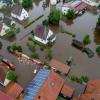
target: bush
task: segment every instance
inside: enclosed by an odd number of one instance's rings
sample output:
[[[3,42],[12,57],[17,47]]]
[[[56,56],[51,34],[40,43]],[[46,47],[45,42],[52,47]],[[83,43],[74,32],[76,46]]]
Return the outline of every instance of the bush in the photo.
[[[16,44],[12,44],[12,45],[7,47],[8,51],[9,51],[10,48],[14,51],[18,50],[16,51],[21,52],[23,51],[21,46]]]
[[[88,77],[86,76],[76,77],[78,76],[71,75],[70,78],[71,80],[76,82],[80,84],[83,84],[88,82]]]
[[[38,53],[34,52],[32,52],[32,55],[31,53],[30,57],[38,59],[39,57]]]
[[[13,81],[15,78],[16,77],[15,72],[10,70],[11,71],[7,72],[7,77],[5,77],[9,80]]]
[[[96,52],[99,56],[100,54],[100,47],[99,45],[96,49]]]
[[[84,45],[87,45],[91,43],[91,40],[89,35],[86,35],[83,40]]]
[[[35,51],[35,45],[33,43],[29,43],[28,41],[27,45],[28,47],[31,51]]]
[[[54,25],[58,25],[60,20],[60,11],[58,10],[53,10],[49,15],[49,19],[48,20],[50,24]]]
[[[2,47],[2,42],[0,42],[0,50]]]
[[[68,19],[73,19],[75,16],[75,11],[70,9],[68,10],[66,15]]]

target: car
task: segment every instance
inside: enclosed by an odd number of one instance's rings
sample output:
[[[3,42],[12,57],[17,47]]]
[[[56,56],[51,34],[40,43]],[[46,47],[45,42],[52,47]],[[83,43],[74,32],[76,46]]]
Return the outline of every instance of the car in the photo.
[[[15,70],[13,69],[15,69],[14,64],[9,61],[6,59],[5,60],[1,54],[0,56],[0,60],[9,67],[9,69]]]
[[[72,45],[77,48],[79,49],[83,49],[84,48],[84,44],[82,42],[75,39],[72,40]]]
[[[93,57],[94,56],[94,52],[89,48],[84,48],[83,52],[85,52],[88,56],[89,57]]]

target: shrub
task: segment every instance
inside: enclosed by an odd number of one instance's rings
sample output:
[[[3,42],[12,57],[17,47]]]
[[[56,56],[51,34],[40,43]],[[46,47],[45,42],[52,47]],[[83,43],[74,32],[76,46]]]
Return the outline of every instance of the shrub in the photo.
[[[89,35],[86,35],[83,40],[84,45],[87,45],[91,43],[91,40]]]
[[[99,56],[100,54],[100,47],[99,45],[96,49],[96,52]]]
[[[34,52],[32,52],[32,55],[31,53],[30,57],[38,59],[39,57],[38,53]]]
[[[50,24],[54,25],[58,25],[60,20],[60,11],[58,10],[53,10],[49,15],[49,16],[48,20]]]
[[[10,47],[13,51],[17,51],[16,50],[20,52],[22,52],[23,51],[21,46],[16,44],[12,44],[12,45],[7,47],[7,48],[9,52]]]
[[[66,15],[68,19],[73,19],[75,15],[75,11],[70,9],[68,10]]]

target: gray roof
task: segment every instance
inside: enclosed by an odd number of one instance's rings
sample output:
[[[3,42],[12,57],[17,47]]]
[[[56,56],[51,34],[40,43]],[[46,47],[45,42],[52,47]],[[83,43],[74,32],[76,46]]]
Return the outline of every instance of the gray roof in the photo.
[[[3,19],[3,23],[4,23],[9,26],[10,24],[11,26],[11,22],[12,20],[10,18],[5,16]]]
[[[12,9],[13,9],[12,12],[12,13],[17,15],[20,16],[22,11],[23,7],[18,5],[14,5]]]
[[[36,36],[42,39],[46,40],[47,38],[47,34],[48,36],[49,29],[45,27],[42,25],[37,25],[34,31],[35,32],[35,36]]]

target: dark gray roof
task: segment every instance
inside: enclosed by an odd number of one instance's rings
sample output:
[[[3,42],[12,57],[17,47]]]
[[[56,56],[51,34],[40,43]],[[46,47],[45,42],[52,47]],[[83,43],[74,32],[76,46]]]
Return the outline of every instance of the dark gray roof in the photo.
[[[37,25],[34,31],[35,32],[35,36],[36,36],[42,39],[46,40],[49,30],[49,29],[45,27],[42,25]]]
[[[13,9],[12,12],[13,13],[19,16],[20,16],[22,11],[23,7],[18,5],[14,5],[12,9]]]
[[[11,21],[12,21],[10,18],[5,16],[3,20],[3,24],[4,23],[7,25],[11,25]]]

